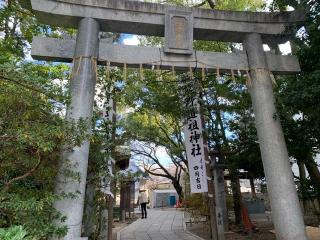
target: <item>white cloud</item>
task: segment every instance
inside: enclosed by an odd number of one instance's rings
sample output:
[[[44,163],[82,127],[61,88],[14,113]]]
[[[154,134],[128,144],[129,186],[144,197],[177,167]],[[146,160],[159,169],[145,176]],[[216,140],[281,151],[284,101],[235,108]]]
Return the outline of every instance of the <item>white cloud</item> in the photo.
[[[287,41],[287,42],[283,44],[279,44],[279,48],[281,52],[283,55],[287,55],[292,53],[291,45],[289,41]],[[264,51],[270,51],[270,47],[268,45],[265,44],[263,45]]]
[[[138,45],[140,42],[137,35],[133,35],[127,38],[123,39],[123,44],[126,45]]]
[[[268,45],[266,44],[264,44],[263,47],[264,51],[270,51],[270,49]]]
[[[291,46],[290,42],[288,40],[286,43],[282,44],[279,45],[279,48],[282,53],[282,54],[287,55],[292,53]]]

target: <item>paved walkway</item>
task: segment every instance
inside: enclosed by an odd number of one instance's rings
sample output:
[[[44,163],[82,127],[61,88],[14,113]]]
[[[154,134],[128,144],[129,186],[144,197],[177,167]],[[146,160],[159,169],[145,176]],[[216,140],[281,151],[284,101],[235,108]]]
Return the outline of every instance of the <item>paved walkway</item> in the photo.
[[[184,229],[183,212],[175,209],[170,210],[158,210],[148,209],[148,219],[139,219],[133,223],[121,230],[118,234],[118,240],[200,240],[202,239],[192,234]]]

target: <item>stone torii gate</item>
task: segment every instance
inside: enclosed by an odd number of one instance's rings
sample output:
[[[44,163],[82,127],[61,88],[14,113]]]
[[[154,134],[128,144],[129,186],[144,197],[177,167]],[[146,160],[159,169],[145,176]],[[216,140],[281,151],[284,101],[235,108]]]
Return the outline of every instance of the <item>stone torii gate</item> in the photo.
[[[275,55],[263,52],[263,43],[275,45],[286,41],[295,34],[297,26],[304,22],[304,14],[300,12],[265,13],[223,11],[189,8],[121,0],[20,0],[22,5],[32,10],[38,19],[43,23],[55,26],[78,28],[77,40],[57,39],[36,37],[33,42],[32,56],[36,59],[66,62],[74,62],[74,67],[79,70],[73,75],[71,87],[72,102],[67,112],[67,118],[71,120],[91,118],[92,113],[96,74],[94,67],[96,64],[118,66],[125,64],[130,67],[161,65],[161,69],[169,69],[173,67],[184,70],[201,66],[213,71],[225,71],[236,70],[250,75],[251,82],[249,89],[253,104],[259,141],[272,209],[272,214],[278,240],[307,240],[303,219],[297,195],[281,125],[275,107],[270,72],[277,74],[292,74],[301,71],[296,57]],[[68,217],[65,223],[69,229],[68,234],[62,239],[81,239],[81,230],[89,149],[89,142],[85,141],[81,147],[76,147],[72,153],[64,153],[56,188],[57,193],[64,192],[79,192],[79,198],[61,200],[55,203],[56,209]],[[108,44],[99,40],[99,31],[126,33],[166,37],[166,43],[164,48],[131,47]],[[195,52],[191,46],[194,39],[244,43],[244,52],[235,53]],[[73,170],[80,173],[80,181],[69,179],[64,173],[64,164],[75,166]]]

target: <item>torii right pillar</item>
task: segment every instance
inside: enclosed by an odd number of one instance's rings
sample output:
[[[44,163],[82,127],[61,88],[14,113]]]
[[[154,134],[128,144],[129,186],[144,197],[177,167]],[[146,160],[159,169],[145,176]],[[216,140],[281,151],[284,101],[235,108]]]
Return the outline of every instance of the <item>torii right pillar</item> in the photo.
[[[275,103],[275,99],[273,94],[272,83],[260,34],[252,33],[246,36],[244,40],[244,47],[248,57],[251,81],[249,85],[249,89],[253,105],[255,116],[255,120],[263,163],[272,211],[272,216],[277,238],[279,240],[307,240],[308,238],[306,234],[304,222],[291,169],[286,145],[280,121],[276,111]]]

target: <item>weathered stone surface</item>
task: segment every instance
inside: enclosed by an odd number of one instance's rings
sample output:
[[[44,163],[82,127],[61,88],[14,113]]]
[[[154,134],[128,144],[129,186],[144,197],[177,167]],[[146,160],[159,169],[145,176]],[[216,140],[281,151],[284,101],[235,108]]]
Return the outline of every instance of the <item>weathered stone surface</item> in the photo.
[[[189,54],[189,55],[193,53],[193,16],[192,12],[186,12],[168,9],[166,12],[165,23],[165,44],[164,51],[167,53],[172,53]]]
[[[70,92],[71,100],[67,109],[66,120],[76,123],[81,120],[91,122],[93,112],[96,78],[96,73],[94,59],[98,55],[99,39],[99,23],[93,19],[89,18],[83,18],[79,25],[77,39],[73,46],[75,56],[81,56],[81,58],[77,58],[74,63],[74,70],[70,86]],[[67,218],[62,224],[61,220],[56,222],[57,225],[66,225],[68,228],[68,234],[58,240],[72,240],[81,238],[82,221],[84,205],[87,172],[90,141],[86,139],[81,144],[70,149],[65,149],[62,151],[60,164],[56,182],[55,191],[56,194],[62,196],[65,194],[74,194],[75,198],[62,198],[55,201],[53,205],[55,209]],[[91,124],[88,123],[86,131],[89,135],[91,132]],[[70,172],[70,171],[78,176],[76,179]]]
[[[202,69],[200,68],[204,67],[215,72],[218,66],[220,71],[230,73],[230,69],[237,70],[244,72],[249,69],[247,56],[244,52],[230,53],[208,52],[197,51],[191,55],[178,55],[165,54],[161,49],[152,47],[144,47],[117,45],[110,44],[100,41],[99,54],[98,63],[104,66],[108,60],[114,66],[123,66],[123,63],[126,63],[128,67],[139,67],[142,63],[144,68],[150,68],[153,66],[161,65],[161,69],[171,69],[172,66],[175,66],[176,70],[189,70],[189,67]],[[35,37],[32,44],[32,55],[35,60],[44,60],[62,62],[72,62],[75,50],[75,40],[69,39],[68,40],[51,38]],[[271,72],[278,74],[289,74],[301,72],[298,60],[295,56],[284,56],[267,53],[267,61]]]
[[[119,0],[19,0],[21,2],[31,4],[34,12],[39,20],[44,23],[57,26],[76,28],[80,19],[84,17],[89,17],[94,18],[100,23],[102,31],[127,33],[158,36],[164,36],[165,12],[169,5]],[[304,20],[304,13],[299,11],[275,13],[223,11],[181,7],[175,6],[169,6],[170,9],[181,11],[191,11],[194,16],[194,39],[210,40],[234,42],[242,42],[245,34],[253,32],[261,34],[264,43],[285,42],[296,32],[296,27],[300,26]]]
[[[263,51],[261,36],[254,33],[247,36],[245,43],[245,47],[248,57],[250,69],[251,82],[249,89],[252,101],[257,131],[261,153],[271,206],[273,223],[276,231],[277,239],[282,240],[307,240],[303,218],[290,163],[287,149],[279,117],[275,105],[275,99],[273,93],[272,81],[268,69],[267,59]]]

